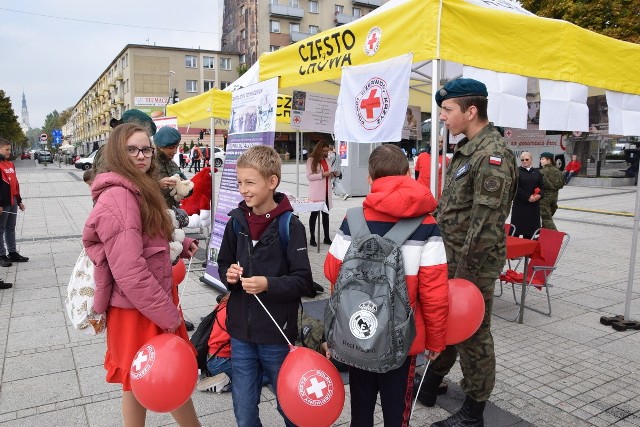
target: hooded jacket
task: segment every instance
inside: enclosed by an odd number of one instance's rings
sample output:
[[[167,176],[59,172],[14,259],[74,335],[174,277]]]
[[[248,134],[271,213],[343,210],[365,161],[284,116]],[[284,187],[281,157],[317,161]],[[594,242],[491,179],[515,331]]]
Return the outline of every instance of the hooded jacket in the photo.
[[[448,313],[448,287],[446,255],[439,229],[433,216],[429,214],[435,210],[437,202],[428,190],[422,185],[408,176],[389,176],[374,180],[370,192],[363,203],[364,215],[371,233],[384,235],[402,218],[415,217],[428,214],[418,228],[401,247],[404,263],[406,280],[410,303],[415,313],[416,335],[409,352],[411,356],[427,350],[440,352],[446,348],[446,324]],[[352,241],[348,223],[345,217],[335,237],[325,260],[324,267],[325,276],[331,282],[332,292],[345,255]]]
[[[180,314],[172,298],[172,272],[168,239],[161,236],[149,236],[143,232],[140,205],[141,193],[131,182],[114,172],[108,172],[97,175],[91,189],[95,204],[85,224],[83,232],[83,244],[89,257],[95,265],[94,276],[96,287],[94,299],[94,310],[99,313],[105,312],[109,306],[131,309],[136,309],[162,329],[168,329],[175,325],[180,318]],[[193,240],[185,239],[183,243],[183,256],[187,257],[186,250]]]
[[[3,207],[14,205],[14,197],[17,205],[23,201],[20,195],[20,189],[15,170],[15,166],[13,162],[7,159],[2,155],[0,155],[0,172],[1,176],[0,183],[0,206]],[[15,185],[17,192],[15,193],[12,192],[11,183],[12,180],[16,180]]]
[[[301,297],[313,294],[313,285],[311,269],[307,252],[306,232],[304,226],[296,216],[291,217],[286,254],[281,245],[278,228],[278,215],[273,215],[271,221],[257,241],[252,242],[249,231],[249,225],[245,214],[249,209],[243,200],[237,208],[228,213],[230,217],[225,229],[218,257],[219,278],[231,292],[227,307],[227,329],[232,338],[259,344],[285,344],[285,341],[254,295],[245,293],[240,283],[230,284],[226,282],[226,273],[231,264],[239,262],[246,277],[257,276],[266,276],[268,283],[268,290],[259,294],[258,297],[266,307],[290,341],[294,342],[298,334],[297,321]],[[275,193],[274,199],[278,205],[272,212],[280,213],[293,210],[286,196],[281,193]],[[238,232],[234,231],[233,220],[240,226]]]

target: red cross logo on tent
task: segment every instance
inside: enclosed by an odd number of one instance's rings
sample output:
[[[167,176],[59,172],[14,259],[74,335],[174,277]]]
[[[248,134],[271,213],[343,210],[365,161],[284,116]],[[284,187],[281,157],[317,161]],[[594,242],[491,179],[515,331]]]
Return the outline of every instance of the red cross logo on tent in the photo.
[[[365,39],[364,51],[368,56],[372,56],[379,50],[382,34],[381,28],[374,26],[369,31]]]
[[[293,117],[293,121],[296,125],[300,124],[301,120],[301,118],[297,115]]]
[[[511,137],[512,135],[512,131],[510,130],[506,130],[505,132],[505,136],[507,137]]]
[[[153,346],[147,344],[147,346],[139,350],[136,355],[131,365],[130,374],[133,379],[138,379],[142,377],[149,372],[155,360],[155,350]]]

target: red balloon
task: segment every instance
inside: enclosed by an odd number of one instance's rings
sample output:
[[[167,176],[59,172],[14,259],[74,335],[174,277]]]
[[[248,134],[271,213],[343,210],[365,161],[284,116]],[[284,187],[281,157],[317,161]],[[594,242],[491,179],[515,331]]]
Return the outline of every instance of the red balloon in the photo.
[[[483,296],[478,287],[468,280],[455,278],[449,280],[449,291],[448,296],[449,306],[449,310],[447,322],[446,341],[447,345],[457,344],[466,340],[472,336],[477,330],[481,324],[485,310],[485,305]]]
[[[338,371],[332,363],[324,356],[312,350],[302,347],[293,347],[285,359],[280,370],[277,383],[277,397],[283,412],[294,424],[306,427],[324,427],[331,426],[340,415],[344,405],[345,395],[344,384]]]
[[[146,408],[155,412],[171,412],[180,407],[189,399],[195,388],[198,377],[198,371],[197,362],[190,344],[176,335],[168,333],[164,333],[153,338],[140,348],[133,360],[130,370],[131,385],[134,395],[140,404]]]
[[[182,258],[179,258],[177,263],[172,266],[173,286],[177,286],[182,283],[186,275],[186,267],[184,262]]]

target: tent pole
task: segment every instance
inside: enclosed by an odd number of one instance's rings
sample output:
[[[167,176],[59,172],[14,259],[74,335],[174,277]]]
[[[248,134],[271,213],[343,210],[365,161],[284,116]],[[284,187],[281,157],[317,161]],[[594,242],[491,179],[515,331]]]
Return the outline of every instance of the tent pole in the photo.
[[[438,199],[438,191],[440,179],[438,175],[438,143],[439,129],[438,106],[435,100],[436,91],[439,90],[439,85],[441,72],[440,67],[440,60],[434,59],[432,62],[432,79],[431,83],[432,87],[431,106],[431,133],[430,137],[431,151],[431,161],[430,168],[431,174],[430,189],[434,197]]]
[[[302,150],[301,149],[301,143],[300,132],[296,130],[295,136],[296,134],[296,199],[299,199],[300,195],[299,192],[300,186],[299,169],[301,157]]]
[[[215,195],[215,145],[214,141],[215,135],[215,130],[214,119],[212,116],[210,119],[210,161],[213,160],[213,165],[210,163],[209,165],[211,173],[211,179],[212,185],[211,196],[210,203],[211,201],[210,220],[210,229],[209,227],[210,234],[213,230],[214,220],[215,211],[214,211],[216,204],[214,199]]]
[[[628,281],[627,286],[625,306],[624,316],[624,320],[630,320],[630,310],[633,288],[634,273],[635,267],[637,243],[640,218],[640,194],[638,190],[640,187],[640,179],[637,184],[636,195],[636,202],[635,207],[631,249]]]

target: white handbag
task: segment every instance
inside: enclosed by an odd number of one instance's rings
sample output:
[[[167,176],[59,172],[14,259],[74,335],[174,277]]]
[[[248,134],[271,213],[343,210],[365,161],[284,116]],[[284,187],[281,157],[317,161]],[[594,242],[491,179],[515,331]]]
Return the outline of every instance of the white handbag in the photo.
[[[96,287],[94,277],[94,266],[83,248],[77,261],[73,269],[67,290],[67,296],[65,302],[67,314],[74,328],[88,335],[96,335],[105,331],[106,327],[106,314],[98,314],[93,309],[94,296]]]

